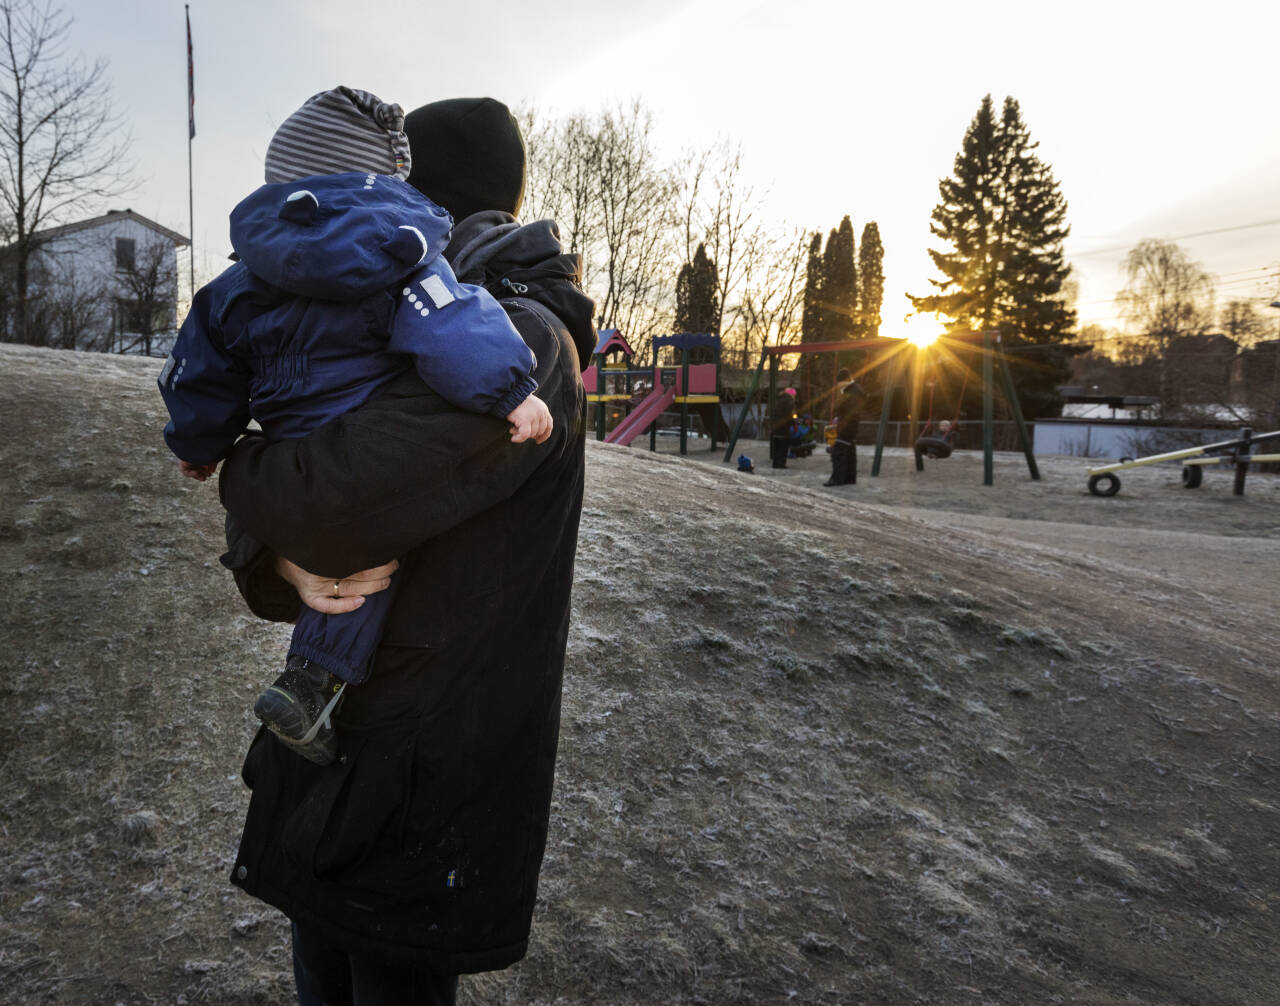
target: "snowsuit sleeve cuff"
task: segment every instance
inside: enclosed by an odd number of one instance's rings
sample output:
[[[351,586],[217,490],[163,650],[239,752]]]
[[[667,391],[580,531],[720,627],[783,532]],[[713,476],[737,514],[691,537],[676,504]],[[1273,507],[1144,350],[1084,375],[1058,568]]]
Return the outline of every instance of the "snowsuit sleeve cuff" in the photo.
[[[492,414],[500,418],[505,418],[530,395],[538,389],[538,383],[531,374],[520,380],[495,403],[491,410]]]

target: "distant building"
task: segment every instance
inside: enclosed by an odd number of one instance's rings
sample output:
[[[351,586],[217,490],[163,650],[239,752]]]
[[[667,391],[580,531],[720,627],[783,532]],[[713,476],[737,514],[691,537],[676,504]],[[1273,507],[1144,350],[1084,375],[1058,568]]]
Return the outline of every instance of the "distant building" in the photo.
[[[1242,352],[1238,361],[1236,376],[1239,397],[1251,407],[1256,422],[1264,426],[1268,430],[1280,429],[1280,339],[1260,341]]]
[[[1174,373],[1182,376],[1184,384],[1193,392],[1199,392],[1199,397],[1203,398],[1205,393],[1227,388],[1231,382],[1233,367],[1240,351],[1238,343],[1228,336],[1220,333],[1198,335],[1183,335],[1171,339],[1166,352],[1167,365]]]
[[[1132,351],[1123,356],[1105,348],[1076,357],[1072,362],[1073,386],[1059,389],[1067,404],[1062,415],[1073,418],[1154,419],[1188,426],[1203,422],[1253,423],[1255,427],[1275,428],[1280,422],[1280,339],[1265,340],[1245,347],[1223,332],[1172,337],[1162,357],[1149,339],[1140,353]]]
[[[157,356],[167,355],[177,335],[177,249],[191,245],[189,239],[127,208],[109,211],[104,215],[36,232],[37,247],[29,262],[28,307],[29,342],[56,347]],[[0,249],[0,320],[6,340],[14,338],[15,259],[12,246]]]

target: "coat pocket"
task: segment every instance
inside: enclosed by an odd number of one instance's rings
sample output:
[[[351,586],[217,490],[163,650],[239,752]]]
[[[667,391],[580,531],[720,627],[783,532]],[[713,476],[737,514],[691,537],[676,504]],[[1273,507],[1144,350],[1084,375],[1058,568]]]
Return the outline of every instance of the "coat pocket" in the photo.
[[[349,889],[376,890],[392,896],[396,893],[386,881],[387,864],[400,858],[416,740],[412,733],[395,731],[393,736],[379,737],[371,750],[367,739],[348,735],[346,759],[317,774],[305,796],[284,823],[281,839],[285,855],[301,884],[330,883]]]

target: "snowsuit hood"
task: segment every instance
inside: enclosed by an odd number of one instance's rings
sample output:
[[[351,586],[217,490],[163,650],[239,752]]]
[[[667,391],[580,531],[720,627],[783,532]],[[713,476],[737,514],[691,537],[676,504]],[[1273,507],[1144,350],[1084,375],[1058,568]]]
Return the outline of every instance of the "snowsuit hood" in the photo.
[[[483,211],[468,216],[458,224],[444,254],[460,281],[483,286],[499,298],[517,295],[536,301],[549,309],[564,322],[573,339],[581,370],[588,365],[596,343],[596,331],[593,323],[594,303],[581,289],[581,260],[578,254],[564,252],[556,223],[549,219],[523,224],[503,211]]]
[[[405,182],[388,175],[348,173],[307,177],[296,181],[263,185],[239,203],[231,213],[231,242],[238,257],[255,276],[288,293],[315,299],[346,302],[362,300],[391,285],[418,266],[437,258],[451,238],[452,217]]]

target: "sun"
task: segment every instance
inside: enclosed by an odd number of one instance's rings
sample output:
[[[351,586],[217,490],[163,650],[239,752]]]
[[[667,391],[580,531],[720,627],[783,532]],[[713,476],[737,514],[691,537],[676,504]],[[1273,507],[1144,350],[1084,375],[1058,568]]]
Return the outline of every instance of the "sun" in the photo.
[[[903,327],[905,334],[905,338],[919,349],[923,349],[933,344],[938,338],[944,334],[944,326],[935,314],[912,314],[904,318]]]

